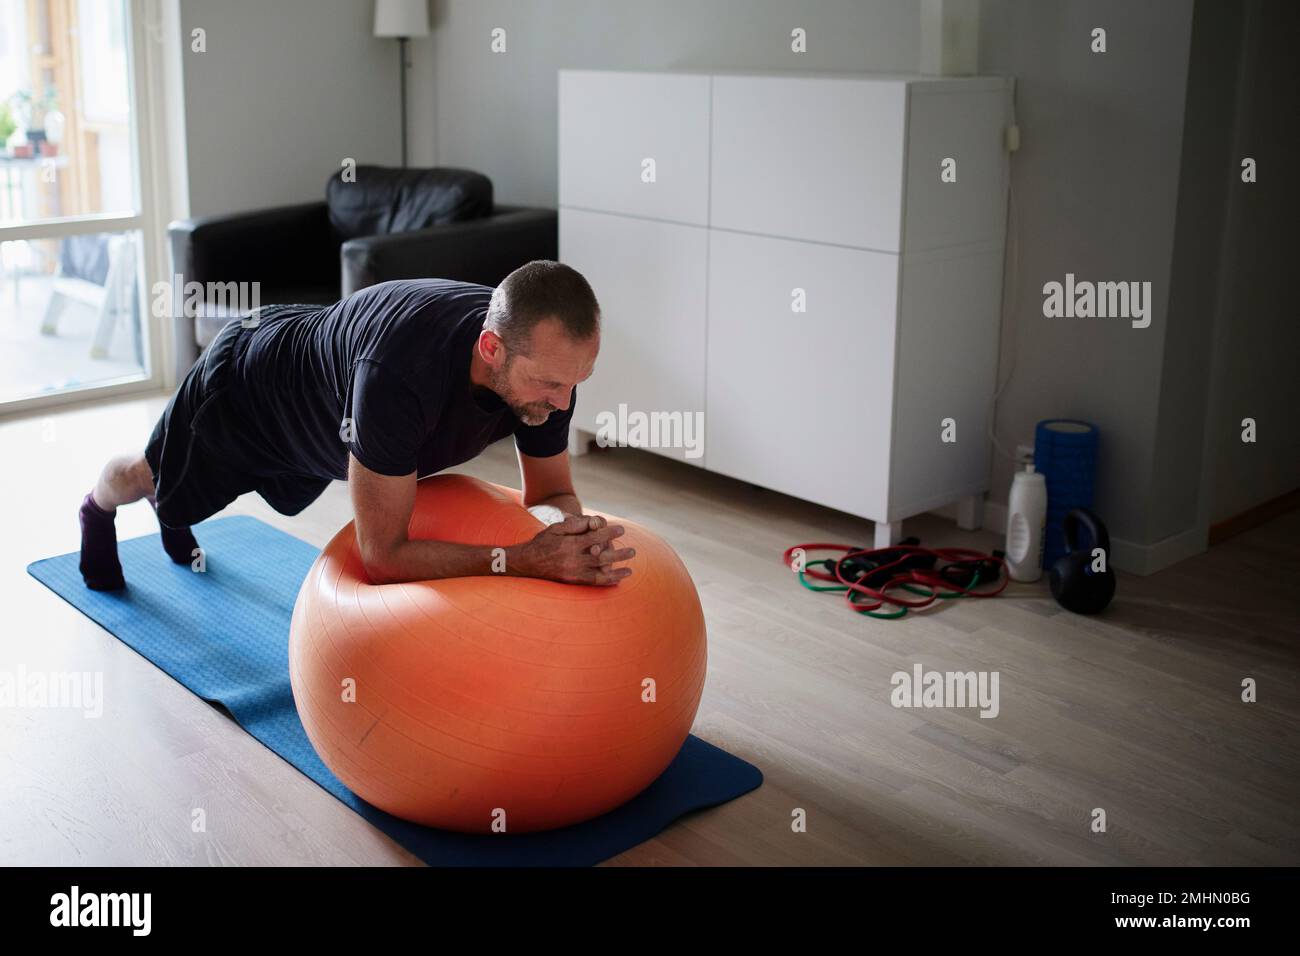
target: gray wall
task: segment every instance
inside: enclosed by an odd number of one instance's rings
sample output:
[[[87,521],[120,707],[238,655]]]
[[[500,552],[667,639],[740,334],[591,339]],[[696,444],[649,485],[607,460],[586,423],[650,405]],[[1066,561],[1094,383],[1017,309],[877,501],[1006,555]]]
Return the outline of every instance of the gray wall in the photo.
[[[1102,434],[1096,506],[1115,538],[1142,545],[1155,541],[1150,513],[1162,365],[1170,320],[1168,309],[1192,15],[1191,0],[1132,3],[1125,0],[983,0],[980,45],[980,71],[1015,74],[1022,148],[1013,158],[1013,192],[1019,239],[1019,270],[1014,292],[1016,307],[1003,329],[1004,373],[1014,352],[1015,369],[998,407],[998,433],[1005,446],[1032,441],[1035,422],[1048,417],[1076,417],[1096,422]],[[1068,271],[1079,279],[1152,281],[1154,308],[1150,328],[1134,329],[1127,320],[1044,318],[1042,284],[1063,280]],[[1014,465],[998,457],[993,471],[991,499],[1005,502]],[[1090,31],[1099,25],[1108,31],[1108,53],[1090,53]]]
[[[358,0],[181,0],[184,95],[191,216],[218,213],[323,198],[326,181],[347,156],[363,162],[396,164],[400,153],[396,42],[372,37],[373,3]],[[207,52],[191,52],[190,35],[196,26],[206,30]]]
[[[1295,118],[1300,110],[1300,61],[1293,44],[1300,33],[1300,4],[1251,0],[1235,5],[1243,12],[1241,62],[1236,93],[1236,119],[1227,178],[1228,190],[1219,304],[1220,336],[1216,342],[1211,447],[1210,521],[1225,519],[1300,487],[1300,376],[1295,372],[1300,355],[1300,324],[1290,284],[1295,275],[1295,218],[1300,206],[1300,190],[1293,167],[1300,150],[1300,129]],[[1241,183],[1239,163],[1245,155],[1257,160],[1259,173],[1256,184]],[[1258,442],[1247,445],[1240,440],[1242,418],[1257,419]]]
[[[1241,61],[1242,5],[1218,0],[1196,0],[1191,46],[1167,333],[1165,337],[1152,485],[1150,536],[1154,541],[1172,537],[1198,524],[1204,495],[1208,493],[1202,462],[1204,455],[1214,351],[1211,347],[1215,334],[1229,199],[1233,186],[1233,126]]]
[[[644,3],[595,0],[433,0],[433,37],[414,45],[417,70],[431,54],[437,103],[413,120],[413,136],[428,141],[427,124],[434,124],[437,163],[479,169],[493,180],[498,201],[549,206],[557,204],[557,69],[562,68],[670,69],[711,67],[800,70],[916,71],[919,53],[919,19],[916,0],[660,0]],[[790,51],[790,31],[797,26],[807,30],[808,53],[796,54]],[[507,30],[507,53],[494,55],[488,47],[492,28]]]

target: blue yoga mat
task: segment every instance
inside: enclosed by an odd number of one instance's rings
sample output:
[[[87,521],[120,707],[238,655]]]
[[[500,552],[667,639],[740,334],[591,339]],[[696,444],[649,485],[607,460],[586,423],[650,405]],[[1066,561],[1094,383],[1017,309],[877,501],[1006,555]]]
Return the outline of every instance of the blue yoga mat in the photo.
[[[94,592],[83,586],[76,552],[42,560],[27,567],[31,575],[204,700],[220,703],[246,731],[429,865],[449,866],[578,866],[595,864],[648,840],[685,813],[727,802],[760,786],[763,777],[756,767],[692,735],[669,767],[651,786],[625,805],[598,818],[559,830],[527,834],[468,835],[428,828],[393,817],[358,798],[336,778],[315,753],[296,714],[288,673],[288,635],[293,605],[301,583],[318,553],[313,546],[250,517],[238,516],[206,521],[194,529],[207,559],[205,574],[167,560],[156,534],[119,542],[119,554],[129,586],[124,592]]]

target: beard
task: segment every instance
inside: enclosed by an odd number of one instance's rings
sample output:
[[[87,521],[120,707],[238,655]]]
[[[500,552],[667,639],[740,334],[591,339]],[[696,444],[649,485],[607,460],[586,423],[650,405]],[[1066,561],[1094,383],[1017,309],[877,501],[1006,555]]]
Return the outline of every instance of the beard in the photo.
[[[549,418],[550,412],[554,409],[547,405],[544,410],[539,411],[539,405],[530,405],[522,406],[508,403],[513,413],[528,426],[538,426],[544,424]]]
[[[543,424],[548,420],[550,413],[557,409],[547,402],[525,403],[520,402],[509,384],[508,377],[509,364],[499,372],[489,369],[489,387],[526,426],[537,426]]]

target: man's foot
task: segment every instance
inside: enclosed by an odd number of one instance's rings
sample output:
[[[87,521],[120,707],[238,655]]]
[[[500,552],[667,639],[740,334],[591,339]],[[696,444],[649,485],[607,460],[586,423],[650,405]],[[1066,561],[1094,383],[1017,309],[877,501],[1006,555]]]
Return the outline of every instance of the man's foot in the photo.
[[[79,567],[88,588],[99,591],[122,590],[126,585],[118,556],[115,526],[115,512],[108,512],[98,506],[89,492],[83,501],[79,513],[81,532],[81,554]]]
[[[174,563],[185,565],[191,564],[195,557],[194,552],[200,547],[189,528],[170,528],[159,523],[163,548]],[[157,507],[155,499],[150,496],[149,501],[157,516]]]

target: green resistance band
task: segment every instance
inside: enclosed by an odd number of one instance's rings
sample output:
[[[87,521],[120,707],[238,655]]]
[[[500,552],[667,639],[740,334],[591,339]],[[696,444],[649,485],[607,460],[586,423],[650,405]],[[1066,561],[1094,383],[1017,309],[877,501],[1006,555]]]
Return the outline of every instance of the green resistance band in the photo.
[[[803,570],[797,573],[801,584],[809,590],[817,592],[844,592],[850,589],[845,585],[820,585],[809,583]],[[901,606],[897,611],[862,611],[858,612],[874,618],[889,620],[903,618],[909,609]],[[821,565],[827,573],[834,574],[835,559],[820,559],[807,563],[806,567]],[[931,591],[909,584],[902,584],[903,589],[919,596],[927,596]],[[959,592],[938,592],[935,597],[943,599],[954,599],[967,597],[971,595]],[[976,570],[969,588],[973,589],[979,584],[980,572]]]

